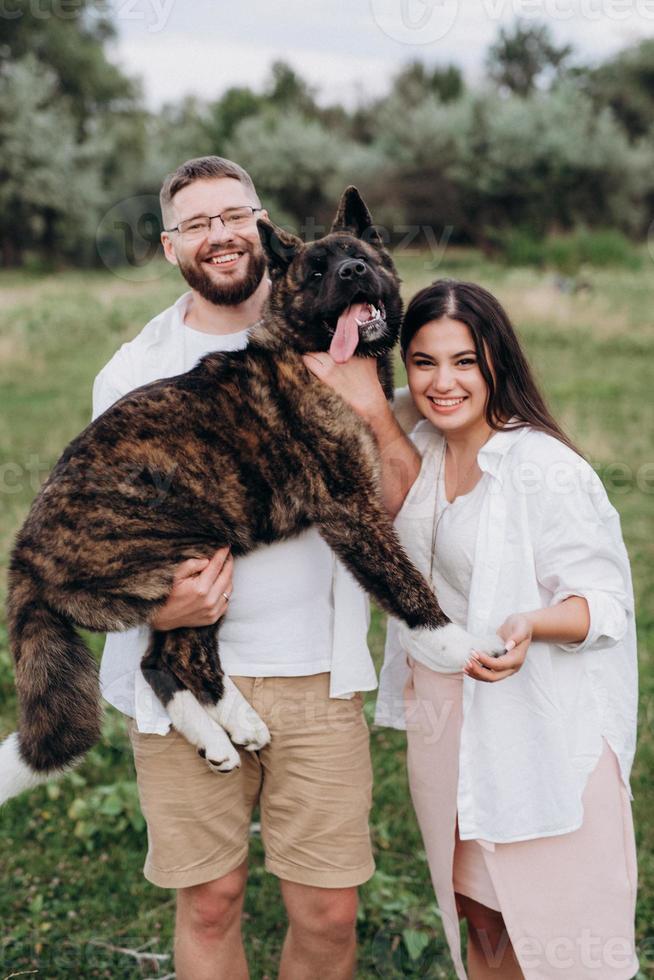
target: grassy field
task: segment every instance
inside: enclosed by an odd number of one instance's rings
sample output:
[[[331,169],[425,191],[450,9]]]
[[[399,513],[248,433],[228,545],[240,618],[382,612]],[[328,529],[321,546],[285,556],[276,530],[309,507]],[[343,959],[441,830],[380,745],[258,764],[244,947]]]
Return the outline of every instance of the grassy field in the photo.
[[[449,253],[437,271],[423,255],[405,255],[400,262],[406,296],[438,275],[452,275],[484,283],[508,306],[557,415],[599,471],[620,513],[633,566],[638,605],[642,694],[639,750],[634,776],[635,809],[640,860],[638,931],[643,976],[654,976],[654,603],[652,518],[654,494],[652,367],[654,360],[654,286],[649,259],[640,271],[586,270],[584,292],[567,293],[548,275],[482,263],[476,255]],[[27,971],[51,980],[75,977],[160,978],[173,972],[171,959],[137,958],[132,952],[171,955],[173,896],[146,883],[140,874],[147,841],[134,790],[131,756],[120,716],[111,709],[106,715],[104,740],[78,772],[11,803],[0,813],[0,978]],[[67,273],[44,277],[0,273],[0,486],[1,492],[0,557],[4,569],[12,538],[38,486],[63,447],[89,420],[91,380],[117,347],[182,291],[176,274],[162,265],[143,283],[107,273]],[[408,798],[404,765],[404,737],[399,732],[372,731],[376,778],[373,835],[378,872],[362,890],[360,930],[360,978],[451,978],[423,850]],[[262,870],[260,841],[254,836],[244,930],[253,978],[273,977],[285,926],[277,881]],[[15,728],[15,699],[5,630],[0,634],[0,737]],[[384,625],[375,615],[370,636],[377,659],[381,652]]]

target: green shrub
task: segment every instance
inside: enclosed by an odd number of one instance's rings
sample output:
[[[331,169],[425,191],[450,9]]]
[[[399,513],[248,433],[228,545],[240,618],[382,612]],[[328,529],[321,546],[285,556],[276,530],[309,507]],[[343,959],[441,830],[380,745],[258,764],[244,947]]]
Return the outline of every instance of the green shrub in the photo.
[[[536,239],[527,231],[518,229],[498,237],[496,243],[502,259],[509,266],[528,266],[541,267],[545,265],[545,250],[543,241]]]
[[[578,252],[580,263],[601,267],[610,266],[621,266],[626,268],[635,269],[639,268],[642,260],[633,245],[622,233],[615,229],[600,229],[595,231],[583,230],[578,231],[574,237]]]
[[[552,269],[567,275],[575,275],[582,266],[606,267],[615,266],[635,270],[641,267],[641,257],[636,247],[620,232],[614,229],[589,230],[580,228],[567,235],[554,235],[539,240],[524,229],[518,229],[496,237],[494,242],[504,263],[511,266],[529,266]]]

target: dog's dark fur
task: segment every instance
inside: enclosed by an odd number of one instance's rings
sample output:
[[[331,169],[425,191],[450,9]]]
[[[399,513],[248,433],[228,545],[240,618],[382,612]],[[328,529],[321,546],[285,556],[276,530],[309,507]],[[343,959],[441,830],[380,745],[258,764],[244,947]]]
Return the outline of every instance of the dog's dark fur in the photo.
[[[268,309],[245,350],[208,355],[189,373],[145,386],[122,398],[69,445],[37,497],[17,540],[11,559],[8,612],[21,714],[18,745],[22,761],[37,773],[53,773],[80,757],[99,737],[101,716],[95,663],[74,626],[100,631],[118,631],[146,622],[168,597],[177,564],[186,557],[210,555],[227,543],[236,557],[260,545],[293,536],[313,523],[361,584],[384,608],[412,625],[440,626],[448,622],[428,586],[406,558],[381,503],[376,451],[372,434],[342,399],[308,373],[301,359],[302,352],[328,349],[339,314],[357,298],[386,304],[387,328],[383,336],[360,341],[359,352],[386,360],[381,370],[387,392],[392,390],[387,355],[396,339],[401,313],[397,276],[355,188],[347,189],[331,233],[307,246],[264,221],[258,224],[273,284]],[[156,632],[143,662],[144,673],[164,705],[180,690],[189,689],[202,704],[216,704],[224,694],[214,627]],[[353,257],[359,262],[351,276],[342,272]]]

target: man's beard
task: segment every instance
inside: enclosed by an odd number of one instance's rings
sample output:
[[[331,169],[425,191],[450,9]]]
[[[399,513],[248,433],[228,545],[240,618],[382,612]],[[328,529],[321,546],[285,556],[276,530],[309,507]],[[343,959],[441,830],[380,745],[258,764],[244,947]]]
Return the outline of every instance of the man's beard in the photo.
[[[191,288],[197,292],[210,303],[219,306],[236,306],[248,299],[256,290],[262,279],[266,269],[265,255],[260,251],[247,250],[249,259],[245,276],[241,280],[221,284],[214,281],[211,277],[202,267],[200,262],[179,263],[180,272]]]

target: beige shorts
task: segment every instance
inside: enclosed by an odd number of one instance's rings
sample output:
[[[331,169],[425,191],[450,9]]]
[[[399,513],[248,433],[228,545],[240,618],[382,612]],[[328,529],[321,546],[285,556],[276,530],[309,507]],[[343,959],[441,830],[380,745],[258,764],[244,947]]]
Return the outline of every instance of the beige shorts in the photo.
[[[374,871],[368,821],[373,789],[368,730],[362,711],[361,695],[349,700],[329,699],[329,673],[303,677],[231,678],[271,730],[271,742],[257,754],[241,750],[241,768],[225,774],[213,773],[198,755],[197,750],[173,729],[165,736],[139,733],[131,719],[128,727],[134,753],[140,802],[148,829],[148,851],[143,874],[152,883],[163,888],[183,888],[220,878],[243,863],[247,858],[252,810],[259,803],[266,869],[280,878],[308,885],[337,888],[356,886],[369,879]]]

